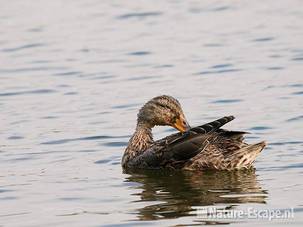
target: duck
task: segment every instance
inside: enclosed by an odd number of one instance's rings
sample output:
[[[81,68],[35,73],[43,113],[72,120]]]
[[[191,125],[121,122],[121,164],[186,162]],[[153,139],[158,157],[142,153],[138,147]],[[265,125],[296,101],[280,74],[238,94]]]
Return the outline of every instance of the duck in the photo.
[[[149,100],[139,111],[137,117],[137,123],[135,131],[131,137],[125,150],[122,159],[122,168],[125,170],[148,169],[176,169],[196,171],[213,170],[230,170],[248,169],[252,167],[257,157],[266,145],[265,141],[253,144],[244,143],[244,135],[248,132],[240,131],[232,131],[220,128],[236,118],[233,116],[226,116],[205,124],[195,127],[191,127],[186,119],[179,101],[173,97],[168,95],[160,95]],[[178,130],[178,132],[156,141],[153,140],[152,128],[156,126],[170,126]]]

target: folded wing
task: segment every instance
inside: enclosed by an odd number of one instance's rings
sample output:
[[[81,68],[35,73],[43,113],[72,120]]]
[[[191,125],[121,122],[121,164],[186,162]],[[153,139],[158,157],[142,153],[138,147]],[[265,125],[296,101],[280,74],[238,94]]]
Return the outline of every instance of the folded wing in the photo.
[[[167,137],[158,141],[150,148],[140,155],[135,158],[130,162],[130,166],[136,166],[136,168],[155,168],[155,169],[163,167],[180,168],[185,165],[186,162],[194,157],[198,154],[201,153],[208,144],[216,138],[213,138],[219,135],[224,137],[238,139],[236,140],[242,141],[244,132],[239,132],[227,131],[219,129],[224,125],[235,118],[232,116],[227,116],[214,121],[213,121],[203,125],[195,127],[184,133],[177,133]]]

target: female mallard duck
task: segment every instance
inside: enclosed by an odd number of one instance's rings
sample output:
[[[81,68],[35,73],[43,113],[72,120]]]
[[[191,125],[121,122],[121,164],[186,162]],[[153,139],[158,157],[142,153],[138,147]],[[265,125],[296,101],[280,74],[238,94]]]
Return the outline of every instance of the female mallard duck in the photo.
[[[122,165],[124,169],[148,169],[171,168],[176,169],[199,170],[211,169],[220,170],[231,170],[251,167],[257,155],[262,151],[266,144],[263,142],[251,145],[243,142],[245,132],[239,131],[228,131],[220,128],[225,124],[233,120],[234,116],[227,116],[214,121],[194,128],[190,128],[186,120],[179,102],[174,97],[163,95],[154,98],[147,102],[139,111],[136,130],[129,142],[122,159]],[[166,125],[171,126],[179,130],[180,132],[169,136],[157,141],[153,141],[152,132],[152,128],[157,125]]]

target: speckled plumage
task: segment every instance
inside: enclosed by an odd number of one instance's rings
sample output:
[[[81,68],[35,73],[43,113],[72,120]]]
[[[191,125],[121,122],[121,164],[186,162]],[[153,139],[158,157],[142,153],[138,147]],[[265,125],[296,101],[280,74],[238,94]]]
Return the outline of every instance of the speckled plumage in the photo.
[[[169,125],[175,127],[176,121],[184,126],[188,126],[183,113],[180,103],[172,97],[164,95],[153,98],[142,107],[138,113],[137,126],[135,132],[131,138],[125,151],[122,160],[122,165],[124,169],[134,169],[138,168],[148,169],[171,168],[175,169],[198,170],[212,169],[221,170],[231,170],[251,167],[257,156],[261,152],[265,146],[265,142],[249,145],[243,141],[245,132],[237,131],[228,131],[220,128],[225,124],[234,119],[233,116],[224,117],[217,120],[191,129],[185,132],[176,133],[157,141],[153,141],[152,132],[152,128],[157,125]]]

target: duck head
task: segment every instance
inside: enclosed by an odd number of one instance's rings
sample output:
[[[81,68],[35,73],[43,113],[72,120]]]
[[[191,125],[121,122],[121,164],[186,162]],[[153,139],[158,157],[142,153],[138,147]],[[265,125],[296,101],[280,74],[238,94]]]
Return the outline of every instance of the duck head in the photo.
[[[155,97],[146,103],[140,110],[138,114],[138,124],[142,124],[146,125],[151,128],[157,125],[167,126],[171,126],[182,132],[184,132],[190,129],[190,127],[186,119],[180,104],[176,98],[165,95]]]

